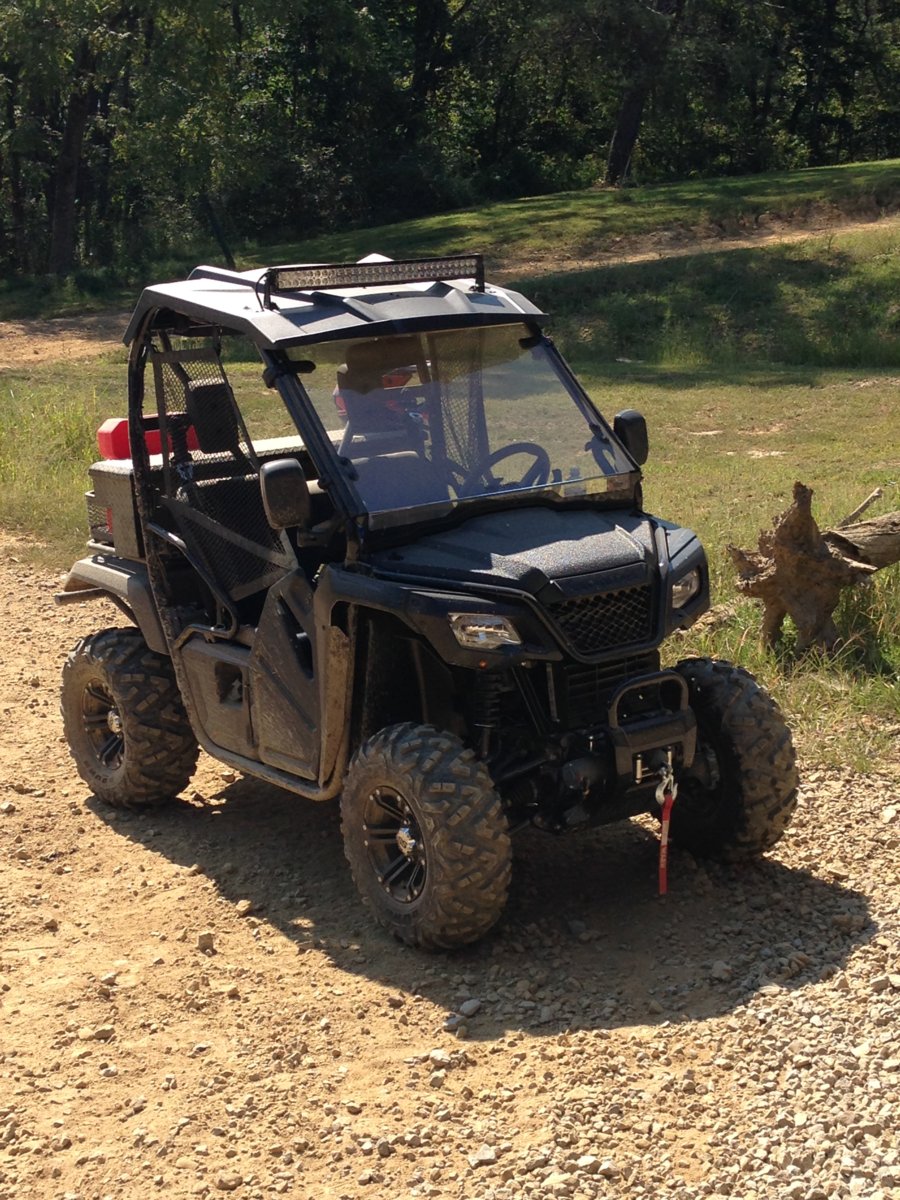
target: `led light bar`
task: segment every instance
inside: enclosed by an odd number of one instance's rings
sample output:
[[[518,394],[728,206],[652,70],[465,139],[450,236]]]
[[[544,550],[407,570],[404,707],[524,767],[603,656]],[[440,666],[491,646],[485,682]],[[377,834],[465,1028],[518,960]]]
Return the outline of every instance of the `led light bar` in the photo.
[[[266,302],[271,293],[426,282],[434,282],[475,278],[477,290],[483,292],[485,287],[483,257],[479,255],[455,255],[440,258],[409,260],[394,260],[363,263],[271,267],[264,276]]]

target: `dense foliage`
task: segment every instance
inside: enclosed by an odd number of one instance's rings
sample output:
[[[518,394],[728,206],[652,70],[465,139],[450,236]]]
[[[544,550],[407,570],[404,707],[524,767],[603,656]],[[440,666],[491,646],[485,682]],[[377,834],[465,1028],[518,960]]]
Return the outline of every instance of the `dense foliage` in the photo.
[[[900,152],[900,0],[783,0],[778,5],[712,0],[369,0],[82,0],[0,0],[0,267],[31,273],[139,263],[206,234],[230,238],[297,236],[343,224],[393,220],[483,200],[611,182],[728,174],[887,157]]]

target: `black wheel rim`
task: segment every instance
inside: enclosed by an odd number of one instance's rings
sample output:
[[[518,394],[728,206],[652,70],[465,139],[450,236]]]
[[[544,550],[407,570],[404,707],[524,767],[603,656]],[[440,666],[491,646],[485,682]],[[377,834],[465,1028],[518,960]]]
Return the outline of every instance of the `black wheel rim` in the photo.
[[[427,860],[420,826],[409,804],[399,792],[389,787],[378,787],[371,792],[365,804],[363,827],[364,841],[372,869],[382,888],[395,901],[408,904],[416,900],[424,888],[427,876]]]
[[[679,781],[679,794],[674,806],[690,816],[691,820],[699,825],[712,826],[721,820],[723,797],[720,762],[714,747],[709,743],[698,741],[694,765]]]
[[[121,716],[110,690],[102,681],[94,680],[85,687],[82,697],[82,723],[89,744],[99,765],[105,770],[114,771],[123,764],[125,742]]]

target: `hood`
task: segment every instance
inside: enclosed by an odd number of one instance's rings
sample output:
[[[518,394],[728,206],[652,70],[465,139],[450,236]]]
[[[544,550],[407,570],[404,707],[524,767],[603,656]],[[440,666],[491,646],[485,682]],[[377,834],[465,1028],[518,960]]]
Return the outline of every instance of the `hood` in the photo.
[[[656,558],[651,520],[631,513],[567,509],[527,508],[476,517],[452,529],[423,537],[410,545],[381,551],[371,557],[377,573],[418,581],[470,583],[520,589],[549,601],[554,597],[585,595],[612,587],[632,586],[645,581]]]

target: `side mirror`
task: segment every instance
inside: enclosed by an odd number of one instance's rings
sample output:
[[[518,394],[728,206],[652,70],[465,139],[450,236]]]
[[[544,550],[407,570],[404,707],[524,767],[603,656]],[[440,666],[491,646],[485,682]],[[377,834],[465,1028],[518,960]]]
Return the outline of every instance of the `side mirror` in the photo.
[[[636,410],[626,409],[615,415],[613,428],[615,435],[624,446],[630,456],[638,466],[643,465],[647,460],[649,452],[649,445],[646,421],[643,415]]]
[[[260,483],[262,499],[267,519],[271,527],[276,530],[297,527],[304,529],[308,528],[311,520],[311,501],[308,483],[298,460],[294,458],[282,458],[263,464],[260,470]]]

